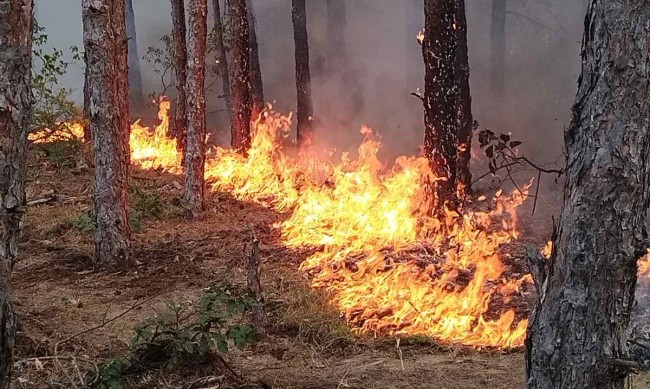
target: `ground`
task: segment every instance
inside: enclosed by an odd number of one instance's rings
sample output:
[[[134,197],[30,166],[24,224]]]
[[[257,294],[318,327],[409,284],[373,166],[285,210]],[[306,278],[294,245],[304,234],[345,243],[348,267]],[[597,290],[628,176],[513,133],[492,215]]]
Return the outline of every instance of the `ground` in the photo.
[[[46,157],[41,146],[33,148],[29,169],[28,199],[53,198],[50,202],[30,206],[23,222],[23,234],[20,246],[21,258],[13,274],[12,291],[20,322],[20,336],[17,347],[14,388],[50,388],[83,387],[84,375],[101,362],[126,353],[135,327],[145,319],[163,311],[167,301],[196,301],[210,285],[223,280],[242,286],[246,284],[246,261],[253,233],[260,239],[262,287],[266,298],[266,337],[254,346],[230,352],[223,357],[236,376],[217,358],[168,371],[152,371],[131,378],[130,386],[142,388],[218,388],[241,387],[301,388],[518,388],[524,387],[524,356],[521,350],[506,352],[440,345],[428,339],[376,339],[355,335],[328,305],[326,296],[309,288],[308,279],[296,268],[306,254],[288,250],[278,243],[277,232],[269,227],[283,216],[260,206],[240,202],[222,193],[210,194],[204,220],[190,221],[184,217],[179,199],[181,178],[158,172],[133,171],[131,204],[141,215],[133,234],[133,251],[137,264],[134,268],[121,270],[99,270],[92,267],[93,239],[83,214],[91,209],[92,172],[58,151],[49,150]],[[650,375],[633,376],[633,388],[650,388]],[[546,215],[528,221],[529,225],[549,224]]]

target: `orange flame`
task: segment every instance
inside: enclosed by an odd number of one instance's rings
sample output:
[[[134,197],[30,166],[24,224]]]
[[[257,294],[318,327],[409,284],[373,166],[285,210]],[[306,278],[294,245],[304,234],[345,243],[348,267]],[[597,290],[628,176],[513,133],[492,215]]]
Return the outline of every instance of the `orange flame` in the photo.
[[[339,163],[325,162],[306,152],[295,157],[281,147],[290,133],[291,117],[274,112],[270,105],[262,120],[255,124],[251,151],[245,157],[227,149],[217,148],[211,151],[206,164],[206,178],[214,191],[227,191],[240,200],[256,202],[288,214],[286,220],[279,224],[283,244],[289,247],[314,247],[320,250],[303,261],[300,268],[311,276],[313,286],[330,291],[332,302],[361,333],[380,335],[422,334],[444,341],[476,346],[515,347],[523,344],[527,322],[504,305],[518,294],[522,283],[531,278],[510,279],[498,252],[501,245],[517,239],[516,210],[526,197],[526,191],[505,196],[499,192],[491,199],[483,198],[481,204],[485,210],[466,210],[462,216],[448,210],[443,221],[429,216],[426,185],[433,178],[426,158],[400,157],[392,167],[383,166],[376,156],[382,144],[369,128],[362,129],[365,139],[359,147],[357,158],[344,153]],[[146,169],[160,169],[174,173],[182,172],[175,141],[166,138],[169,121],[169,102],[161,102],[159,116],[161,123],[152,131],[134,122],[131,133],[132,163]]]

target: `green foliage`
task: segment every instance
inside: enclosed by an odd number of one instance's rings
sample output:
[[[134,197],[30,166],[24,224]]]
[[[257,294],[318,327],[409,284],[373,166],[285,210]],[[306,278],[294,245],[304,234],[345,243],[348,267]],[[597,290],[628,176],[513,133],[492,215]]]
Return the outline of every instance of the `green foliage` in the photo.
[[[85,211],[77,216],[72,222],[73,226],[80,231],[85,234],[93,234],[95,230],[95,223],[93,215],[90,211]]]
[[[485,129],[479,132],[478,137],[480,147],[483,149],[489,161],[489,169],[491,174],[495,175],[498,170],[503,168],[507,169],[519,160],[515,149],[523,143],[519,141],[511,140],[511,136],[508,134],[496,134],[490,130]]]
[[[168,205],[163,197],[157,193],[139,193],[132,210],[144,219],[158,219],[162,217],[166,206]]]
[[[62,141],[64,140],[55,140],[55,141],[39,144],[39,149],[44,157],[47,159],[50,164],[60,169],[74,168],[77,164],[80,154],[82,151],[82,144],[76,140]]]
[[[73,89],[59,87],[59,78],[66,74],[68,68],[71,63],[65,60],[65,54],[61,49],[53,48],[49,51],[44,50],[49,38],[44,28],[36,25],[34,30],[33,43],[33,54],[34,58],[32,72],[32,89],[34,97],[34,104],[32,112],[32,131],[45,128],[49,129],[51,133],[55,133],[68,130],[63,123],[81,119],[81,115],[78,108],[70,99]],[[73,45],[70,49],[73,61],[80,60],[79,49]]]
[[[158,368],[173,368],[184,363],[201,361],[205,359],[209,353],[215,350],[221,353],[228,353],[230,343],[241,349],[254,340],[254,331],[249,324],[238,324],[236,321],[252,308],[256,302],[250,295],[235,293],[229,286],[221,285],[209,289],[201,299],[198,305],[168,301],[165,312],[145,320],[136,328],[132,341],[130,355],[126,358],[114,358],[103,364],[88,375],[87,383],[90,388],[103,389],[119,389],[126,388],[126,376]]]

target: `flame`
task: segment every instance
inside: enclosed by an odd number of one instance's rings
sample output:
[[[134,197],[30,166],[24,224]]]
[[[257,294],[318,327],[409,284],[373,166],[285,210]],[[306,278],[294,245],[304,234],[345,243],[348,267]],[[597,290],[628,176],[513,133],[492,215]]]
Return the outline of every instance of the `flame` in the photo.
[[[462,215],[448,209],[441,219],[430,216],[427,183],[435,179],[424,157],[399,157],[392,166],[384,166],[377,157],[382,142],[368,127],[361,129],[364,136],[356,157],[344,152],[338,162],[323,160],[309,151],[296,155],[283,148],[289,135],[292,117],[275,112],[269,105],[261,120],[255,123],[252,146],[246,157],[229,149],[217,148],[210,151],[206,164],[206,179],[213,191],[228,191],[237,199],[259,203],[287,214],[286,220],[278,224],[283,245],[293,248],[315,248],[316,252],[304,260],[299,268],[309,275],[313,287],[326,289],[331,297],[331,302],[360,333],[376,335],[399,335],[422,334],[443,341],[481,347],[486,346],[509,348],[522,346],[528,321],[506,306],[518,294],[522,283],[530,281],[530,277],[511,279],[499,253],[499,246],[518,239],[516,210],[526,197],[529,184],[522,193],[516,192],[508,196],[498,192],[493,196],[480,199],[481,210],[465,210]],[[160,102],[160,124],[151,130],[134,122],[131,133],[131,158],[133,163],[145,169],[160,169],[174,173],[183,172],[175,141],[167,138],[170,102]]]

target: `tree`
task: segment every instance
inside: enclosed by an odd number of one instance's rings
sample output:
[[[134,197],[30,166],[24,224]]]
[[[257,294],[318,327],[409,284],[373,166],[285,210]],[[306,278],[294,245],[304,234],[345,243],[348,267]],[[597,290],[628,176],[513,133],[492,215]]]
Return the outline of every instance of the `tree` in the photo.
[[[250,48],[251,82],[251,93],[253,105],[252,118],[256,120],[265,107],[263,84],[259,54],[259,48],[256,29],[257,29],[255,15],[253,7],[252,0],[247,0],[248,19],[249,25]]]
[[[202,212],[204,196],[205,145],[206,129],[205,75],[205,64],[207,37],[207,0],[191,0],[190,4],[189,19],[190,32],[188,45],[187,82],[186,89],[188,100],[187,140],[185,159],[185,198],[193,215],[197,216]]]
[[[626,332],[634,299],[638,259],[647,249],[645,217],[649,202],[650,114],[650,90],[648,82],[650,75],[650,36],[647,29],[650,18],[650,9],[646,0],[593,0],[586,16],[582,55],[582,71],[570,126],[565,134],[567,162],[564,203],[554,240],[554,247],[550,261],[531,259],[531,269],[539,292],[537,305],[531,317],[527,337],[527,387],[531,389],[562,388],[623,388],[630,368],[627,362]]]
[[[233,59],[233,78],[231,86],[231,93],[233,101],[233,107],[231,131],[231,142],[233,147],[242,153],[246,153],[250,147],[251,143],[251,128],[252,106],[250,60],[250,48],[249,25],[247,17],[247,9],[246,0],[230,0],[230,17]]]
[[[129,142],[129,114],[127,66],[127,42],[125,20],[125,4],[123,0],[82,0],[83,36],[88,72],[88,87],[90,91],[90,122],[95,162],[94,213],[96,230],[95,235],[95,262],[100,265],[112,265],[129,263],[130,235],[127,213],[127,194],[130,157]]]
[[[84,142],[91,142],[92,139],[90,127],[90,96],[89,73],[89,68],[85,65],[84,74],[83,97],[83,115],[84,119],[83,134]],[[88,63],[87,56],[84,51],[84,63]]]
[[[490,62],[490,77],[492,94],[496,97],[503,97],[505,90],[505,60],[506,44],[505,40],[506,14],[506,0],[493,0],[492,7],[491,40],[492,52]]]
[[[445,204],[452,207],[457,203],[456,192],[457,134],[457,117],[456,104],[457,86],[454,78],[456,55],[456,33],[454,29],[456,6],[456,0],[424,0],[425,18],[425,29],[422,45],[425,68],[425,91],[423,99],[425,114],[425,128],[424,151],[436,180],[433,184],[433,207],[438,212],[443,212]]]
[[[125,0],[126,23],[128,43],[128,77],[130,89],[130,101],[133,106],[140,106],[144,101],[140,64],[140,59],[138,55],[137,44],[137,37],[134,10],[132,0]]]
[[[185,148],[187,123],[187,97],[186,93],[187,71],[186,29],[185,10],[184,0],[171,0],[172,33],[174,52],[174,56],[173,60],[175,73],[175,83],[177,91],[177,95],[174,118],[174,132],[180,149],[184,152]]]
[[[232,126],[233,105],[230,90],[230,74],[229,63],[224,42],[224,29],[220,4],[220,0],[213,0],[214,23],[215,39],[215,47],[219,62],[218,65],[219,72],[222,80],[222,86],[223,96],[225,100],[229,122]]]
[[[297,133],[298,143],[301,148],[310,146],[313,134],[313,107],[311,95],[311,80],[309,64],[309,51],[306,9],[305,0],[292,0],[292,19],[294,32],[296,75],[297,99]]]
[[[20,230],[20,223],[26,207],[25,185],[27,152],[27,137],[29,129],[32,102],[31,89],[33,0],[17,0],[0,3],[0,71],[0,194],[2,201],[0,209],[0,236],[2,240],[2,247],[0,251],[0,389],[8,389],[10,383],[17,324],[10,297],[10,276],[18,254],[17,240]]]
[[[457,163],[457,186],[465,192],[471,191],[471,173],[470,169],[471,153],[471,146],[474,127],[472,113],[472,102],[470,90],[470,72],[468,56],[467,31],[467,22],[465,8],[465,0],[456,0],[456,22],[457,44],[455,56],[454,73],[454,77],[457,87],[457,96],[456,107],[458,148]]]

